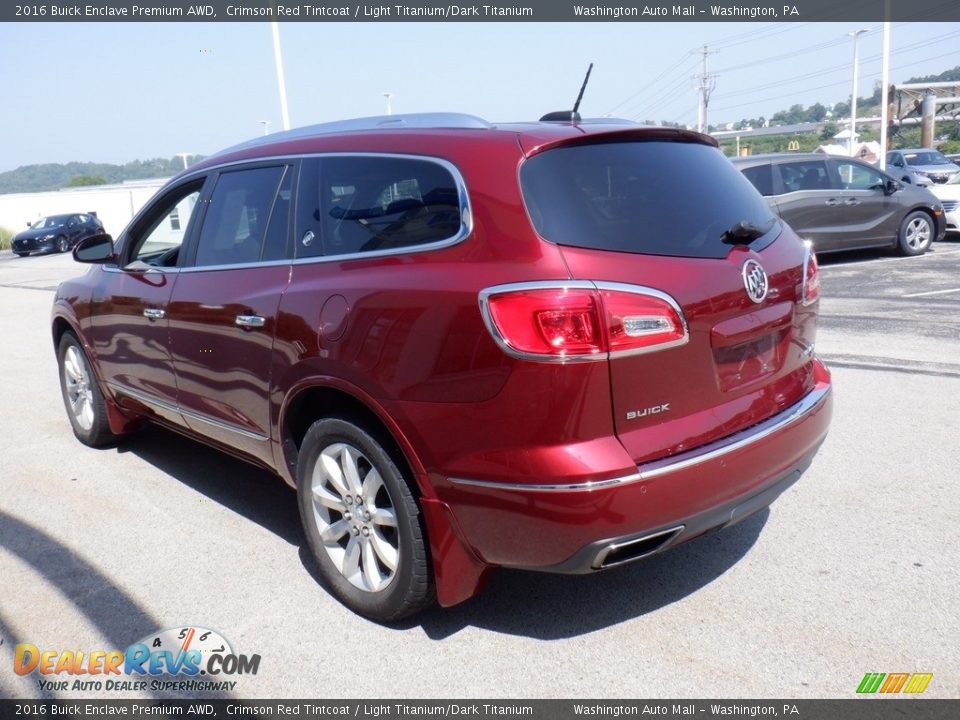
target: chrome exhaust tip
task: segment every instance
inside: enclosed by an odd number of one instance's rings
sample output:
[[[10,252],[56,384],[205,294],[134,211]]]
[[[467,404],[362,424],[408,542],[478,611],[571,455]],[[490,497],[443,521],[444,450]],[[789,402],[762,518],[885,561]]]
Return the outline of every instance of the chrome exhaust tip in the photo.
[[[596,570],[606,569],[636,561],[665,549],[683,530],[685,526],[682,525],[636,538],[614,542],[605,546],[597,553],[591,567]]]

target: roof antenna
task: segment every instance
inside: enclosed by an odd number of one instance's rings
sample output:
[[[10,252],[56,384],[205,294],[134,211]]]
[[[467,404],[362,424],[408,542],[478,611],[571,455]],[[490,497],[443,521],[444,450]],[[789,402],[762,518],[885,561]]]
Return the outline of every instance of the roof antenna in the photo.
[[[580,117],[578,111],[579,107],[593,67],[593,63],[591,62],[588,67],[583,83],[581,87],[572,111],[573,118],[579,121]]]
[[[572,111],[557,111],[548,113],[540,118],[540,121],[551,121],[578,122],[582,119],[578,112],[579,107],[593,67],[592,61],[588,67],[585,77],[580,89]]]

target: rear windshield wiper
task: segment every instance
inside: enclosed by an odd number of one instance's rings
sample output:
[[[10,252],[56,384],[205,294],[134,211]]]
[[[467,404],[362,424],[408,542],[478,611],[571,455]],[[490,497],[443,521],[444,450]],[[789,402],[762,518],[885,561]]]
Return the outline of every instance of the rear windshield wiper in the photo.
[[[734,245],[748,245],[758,238],[766,234],[772,227],[775,222],[775,218],[763,226],[759,226],[749,221],[742,221],[738,222],[723,233],[720,240],[724,243]]]

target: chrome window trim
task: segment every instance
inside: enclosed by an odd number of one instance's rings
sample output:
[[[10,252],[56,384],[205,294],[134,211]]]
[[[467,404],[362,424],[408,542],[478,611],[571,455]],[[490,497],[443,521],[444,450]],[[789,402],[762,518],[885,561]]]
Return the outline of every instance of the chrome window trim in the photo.
[[[485,325],[497,344],[505,353],[514,358],[538,362],[555,363],[571,363],[601,361],[656,352],[681,346],[689,342],[689,329],[682,309],[673,297],[662,291],[646,286],[615,282],[578,280],[547,280],[510,283],[487,287],[479,292],[478,299],[481,315]],[[610,290],[654,297],[663,301],[670,305],[678,315],[683,329],[683,337],[677,340],[647,348],[590,354],[571,355],[559,357],[519,351],[509,345],[494,323],[489,307],[489,298],[499,293],[539,289],[584,289],[601,291]]]
[[[126,386],[111,382],[106,382],[107,386],[115,393],[129,396],[136,400],[182,416],[191,419],[252,439],[263,442],[269,441],[268,437],[203,415],[194,411],[190,411],[144,392],[126,387]]]
[[[473,232],[474,226],[472,206],[466,182],[457,166],[446,159],[434,156],[405,153],[336,151],[264,156],[215,164],[186,174],[177,179],[176,185],[192,181],[209,174],[222,172],[226,169],[238,166],[277,162],[292,162],[311,158],[354,157],[402,159],[432,162],[441,166],[451,174],[457,188],[460,211],[460,228],[454,236],[437,241],[409,247],[359,253],[264,261],[223,265],[189,266],[162,269],[186,272],[198,272],[280,265],[294,265],[337,262],[411,254],[439,250],[454,246],[466,240]],[[152,197],[130,222],[127,227],[132,226],[153,201]],[[169,187],[163,186],[153,197],[158,197],[167,191]],[[128,272],[117,265],[111,272]]]
[[[148,274],[152,273],[175,274],[183,271],[183,268],[177,267],[155,266],[149,266],[149,268],[128,270],[116,264],[106,264],[101,266],[105,272],[135,274]]]
[[[831,391],[830,386],[812,391],[798,402],[763,422],[750,428],[681,454],[639,465],[636,473],[610,479],[568,484],[537,484],[507,483],[451,477],[449,482],[459,485],[501,490],[528,492],[586,492],[622,486],[683,470],[715,459],[749,446],[785,429],[801,420],[823,403]]]

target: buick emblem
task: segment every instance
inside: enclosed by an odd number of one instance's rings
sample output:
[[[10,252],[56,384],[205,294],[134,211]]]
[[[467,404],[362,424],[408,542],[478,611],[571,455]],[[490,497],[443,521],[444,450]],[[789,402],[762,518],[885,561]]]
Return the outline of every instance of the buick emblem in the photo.
[[[766,298],[769,287],[767,275],[763,268],[757,261],[750,259],[745,262],[742,268],[742,276],[747,296],[755,303],[761,303]]]

